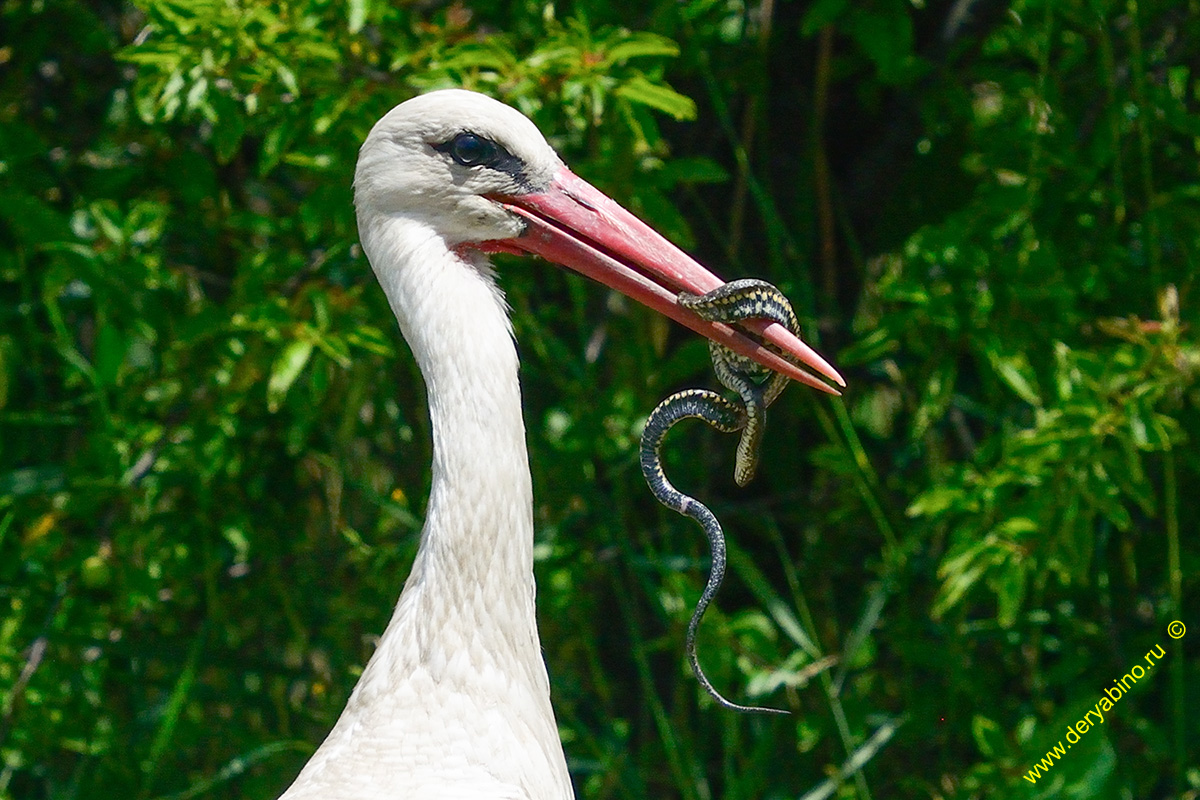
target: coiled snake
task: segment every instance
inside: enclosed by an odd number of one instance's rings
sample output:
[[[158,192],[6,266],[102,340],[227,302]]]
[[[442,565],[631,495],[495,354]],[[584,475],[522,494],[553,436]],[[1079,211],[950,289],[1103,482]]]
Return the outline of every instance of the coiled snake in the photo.
[[[720,705],[735,711],[786,714],[785,710],[736,704],[722,696],[705,675],[696,655],[696,635],[701,619],[720,586],[726,569],[726,549],[723,531],[717,518],[704,504],[676,489],[666,477],[661,464],[661,446],[668,431],[679,421],[690,418],[700,419],[723,433],[741,432],[735,464],[735,481],[740,487],[749,483],[756,469],[767,407],[777,398],[789,379],[710,340],[710,352],[717,378],[724,386],[740,396],[740,405],[710,390],[688,389],[669,395],[649,415],[640,442],[640,461],[642,472],[654,496],[663,505],[698,522],[710,542],[712,564],[709,577],[689,623],[686,638],[686,650],[693,674],[707,693]],[[704,295],[679,294],[679,303],[708,321],[731,323],[753,318],[770,319],[799,334],[797,319],[787,298],[772,284],[754,278],[731,281]]]

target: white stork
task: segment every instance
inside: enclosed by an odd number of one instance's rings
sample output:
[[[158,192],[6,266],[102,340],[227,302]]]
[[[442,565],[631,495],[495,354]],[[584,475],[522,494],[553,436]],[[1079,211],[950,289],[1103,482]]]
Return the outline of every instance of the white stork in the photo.
[[[704,293],[723,283],[628,212],[568,170],[532,123],[519,112],[485,96],[455,89],[421,95],[394,108],[373,127],[359,154],[354,186],[360,241],[426,381],[433,436],[432,488],[416,560],[386,630],[332,731],[283,796],[287,800],[563,800],[574,795],[557,729],[536,626],[531,485],[518,381],[518,359],[504,298],[486,253],[500,251],[535,253],[591,276],[792,378],[823,387],[813,376],[727,326],[703,321],[675,301],[680,290]],[[841,383],[831,367],[778,323],[746,323],[786,354]]]

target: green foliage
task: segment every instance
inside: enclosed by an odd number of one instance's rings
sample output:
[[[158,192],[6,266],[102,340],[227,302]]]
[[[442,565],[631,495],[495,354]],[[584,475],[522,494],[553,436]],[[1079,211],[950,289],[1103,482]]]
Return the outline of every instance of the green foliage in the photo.
[[[744,493],[730,481],[733,442],[694,428],[672,433],[665,456],[673,481],[711,503],[729,533],[731,577],[700,632],[704,669],[730,697],[791,708],[787,721],[730,716],[707,704],[683,661],[683,631],[704,580],[705,546],[689,522],[658,508],[641,482],[634,452],[644,415],[668,391],[710,380],[706,348],[657,318],[538,263],[499,258],[520,348],[537,503],[539,611],[560,726],[580,797],[1187,797],[1200,790],[1194,647],[1163,635],[1171,619],[1196,626],[1198,460],[1200,101],[1195,2],[848,2],[460,3],[9,0],[0,10],[0,250],[0,798],[276,796],[333,723],[386,620],[415,551],[428,487],[429,439],[422,383],[356,242],[350,185],[358,146],[376,119],[412,93],[450,85],[480,89],[529,113],[571,165],[726,275],[762,275],[793,295],[807,333],[850,379],[842,401],[792,389],[773,410],[760,479]],[[1157,644],[1167,657],[1035,786],[1023,777],[1112,682]]]

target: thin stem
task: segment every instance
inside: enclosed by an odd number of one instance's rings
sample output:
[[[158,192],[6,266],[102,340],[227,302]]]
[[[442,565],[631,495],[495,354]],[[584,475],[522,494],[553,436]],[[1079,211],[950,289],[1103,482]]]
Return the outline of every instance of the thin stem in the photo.
[[[829,670],[821,670],[819,677],[844,749],[848,757],[854,753],[855,745],[846,714],[840,699],[840,692],[834,682]],[[801,623],[815,642],[820,640],[816,639],[817,628],[805,596],[801,590],[794,571],[789,570],[789,581],[792,585],[794,602],[799,613]],[[854,774],[855,785],[861,800],[870,800],[871,795],[863,773],[859,771]],[[769,528],[777,546],[782,549],[783,541],[778,526],[772,523]]]
[[[750,96],[743,113],[740,140],[740,146],[748,154],[752,152],[759,116],[768,87],[768,73],[766,61],[773,19],[774,0],[762,0],[759,10],[759,25],[757,45],[757,73],[754,91]],[[748,160],[739,160],[731,204],[728,254],[731,261],[736,261],[744,235],[746,199],[750,169]]]
[[[686,736],[676,735],[687,729],[671,719],[657,690],[652,669],[646,654],[648,646],[642,634],[642,625],[631,599],[636,594],[628,584],[628,579],[637,578],[631,568],[627,571],[627,585],[617,592],[618,604],[631,639],[630,645],[643,695],[663,746],[673,779],[685,800],[711,800],[711,791],[706,778],[699,768],[701,761],[692,753],[686,753]],[[621,490],[616,508],[627,509],[631,507],[625,492]],[[633,526],[629,519],[622,519],[619,530],[631,530]],[[627,545],[625,564],[634,563]],[[653,596],[653,589],[649,589],[643,594]]]
[[[1115,59],[1110,31],[1110,23],[1102,16],[1098,16],[1097,21],[1098,37],[1101,62],[1099,79],[1105,88],[1106,112],[1109,124],[1110,145],[1116,153],[1120,152],[1121,129],[1120,122],[1120,109],[1117,96]],[[1118,226],[1124,225],[1126,217],[1126,200],[1124,176],[1122,168],[1122,160],[1119,156],[1112,159],[1113,222]]]
[[[813,120],[814,130],[813,162],[814,188],[817,204],[819,247],[819,259],[821,264],[823,303],[827,312],[833,308],[837,297],[837,262],[835,226],[830,175],[825,142],[825,123],[827,115],[833,48],[833,25],[826,25],[820,30],[815,75]]]
[[[856,487],[868,511],[885,541],[885,558],[889,568],[897,567],[903,563],[905,558],[894,528],[891,523],[878,496],[880,481],[865,451],[846,410],[844,401],[830,397],[830,404],[837,419],[836,425],[826,405],[813,396],[812,405],[816,411],[819,423],[829,441],[839,441],[850,454],[857,468],[854,477]]]
[[[1143,227],[1143,240],[1148,260],[1150,275],[1150,285],[1155,291],[1161,284],[1161,250],[1154,196],[1154,184],[1152,166],[1152,134],[1150,128],[1152,106],[1147,97],[1145,60],[1137,0],[1129,0],[1127,6],[1130,22],[1129,33],[1132,56],[1134,101],[1138,112],[1134,121],[1138,136],[1142,189],[1145,206],[1145,223]]]
[[[1042,137],[1050,123],[1048,119],[1043,121],[1041,116],[1050,114],[1050,105],[1046,98],[1046,84],[1049,76],[1050,64],[1050,52],[1052,47],[1055,3],[1046,3],[1041,39],[1039,43],[1037,83],[1035,106],[1032,110],[1032,133],[1027,185],[1027,204],[1032,206],[1038,197],[1042,186],[1042,165],[1043,157]]]

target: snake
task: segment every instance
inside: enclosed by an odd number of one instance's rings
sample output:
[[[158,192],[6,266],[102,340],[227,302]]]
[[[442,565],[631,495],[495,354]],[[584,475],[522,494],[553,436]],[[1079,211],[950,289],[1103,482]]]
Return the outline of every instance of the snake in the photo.
[[[713,686],[700,665],[696,649],[696,636],[702,618],[722,583],[727,564],[725,538],[718,519],[705,504],[677,490],[666,477],[661,461],[661,447],[668,431],[683,419],[700,419],[721,433],[741,433],[736,455],[734,478],[738,486],[745,486],[755,474],[765,423],[765,411],[787,384],[788,379],[710,339],[710,354],[715,374],[722,385],[739,396],[738,403],[707,389],[686,389],[670,394],[648,416],[641,438],[639,457],[642,473],[654,497],[666,507],[698,522],[709,542],[711,555],[710,574],[688,624],[685,647],[691,670],[698,683],[715,702],[729,710],[750,713],[787,714],[786,710],[738,704],[727,699]],[[758,279],[733,280],[701,296],[683,291],[678,296],[679,303],[707,321],[730,324],[753,318],[763,318],[780,323],[799,335],[798,321],[789,301],[776,286]]]

